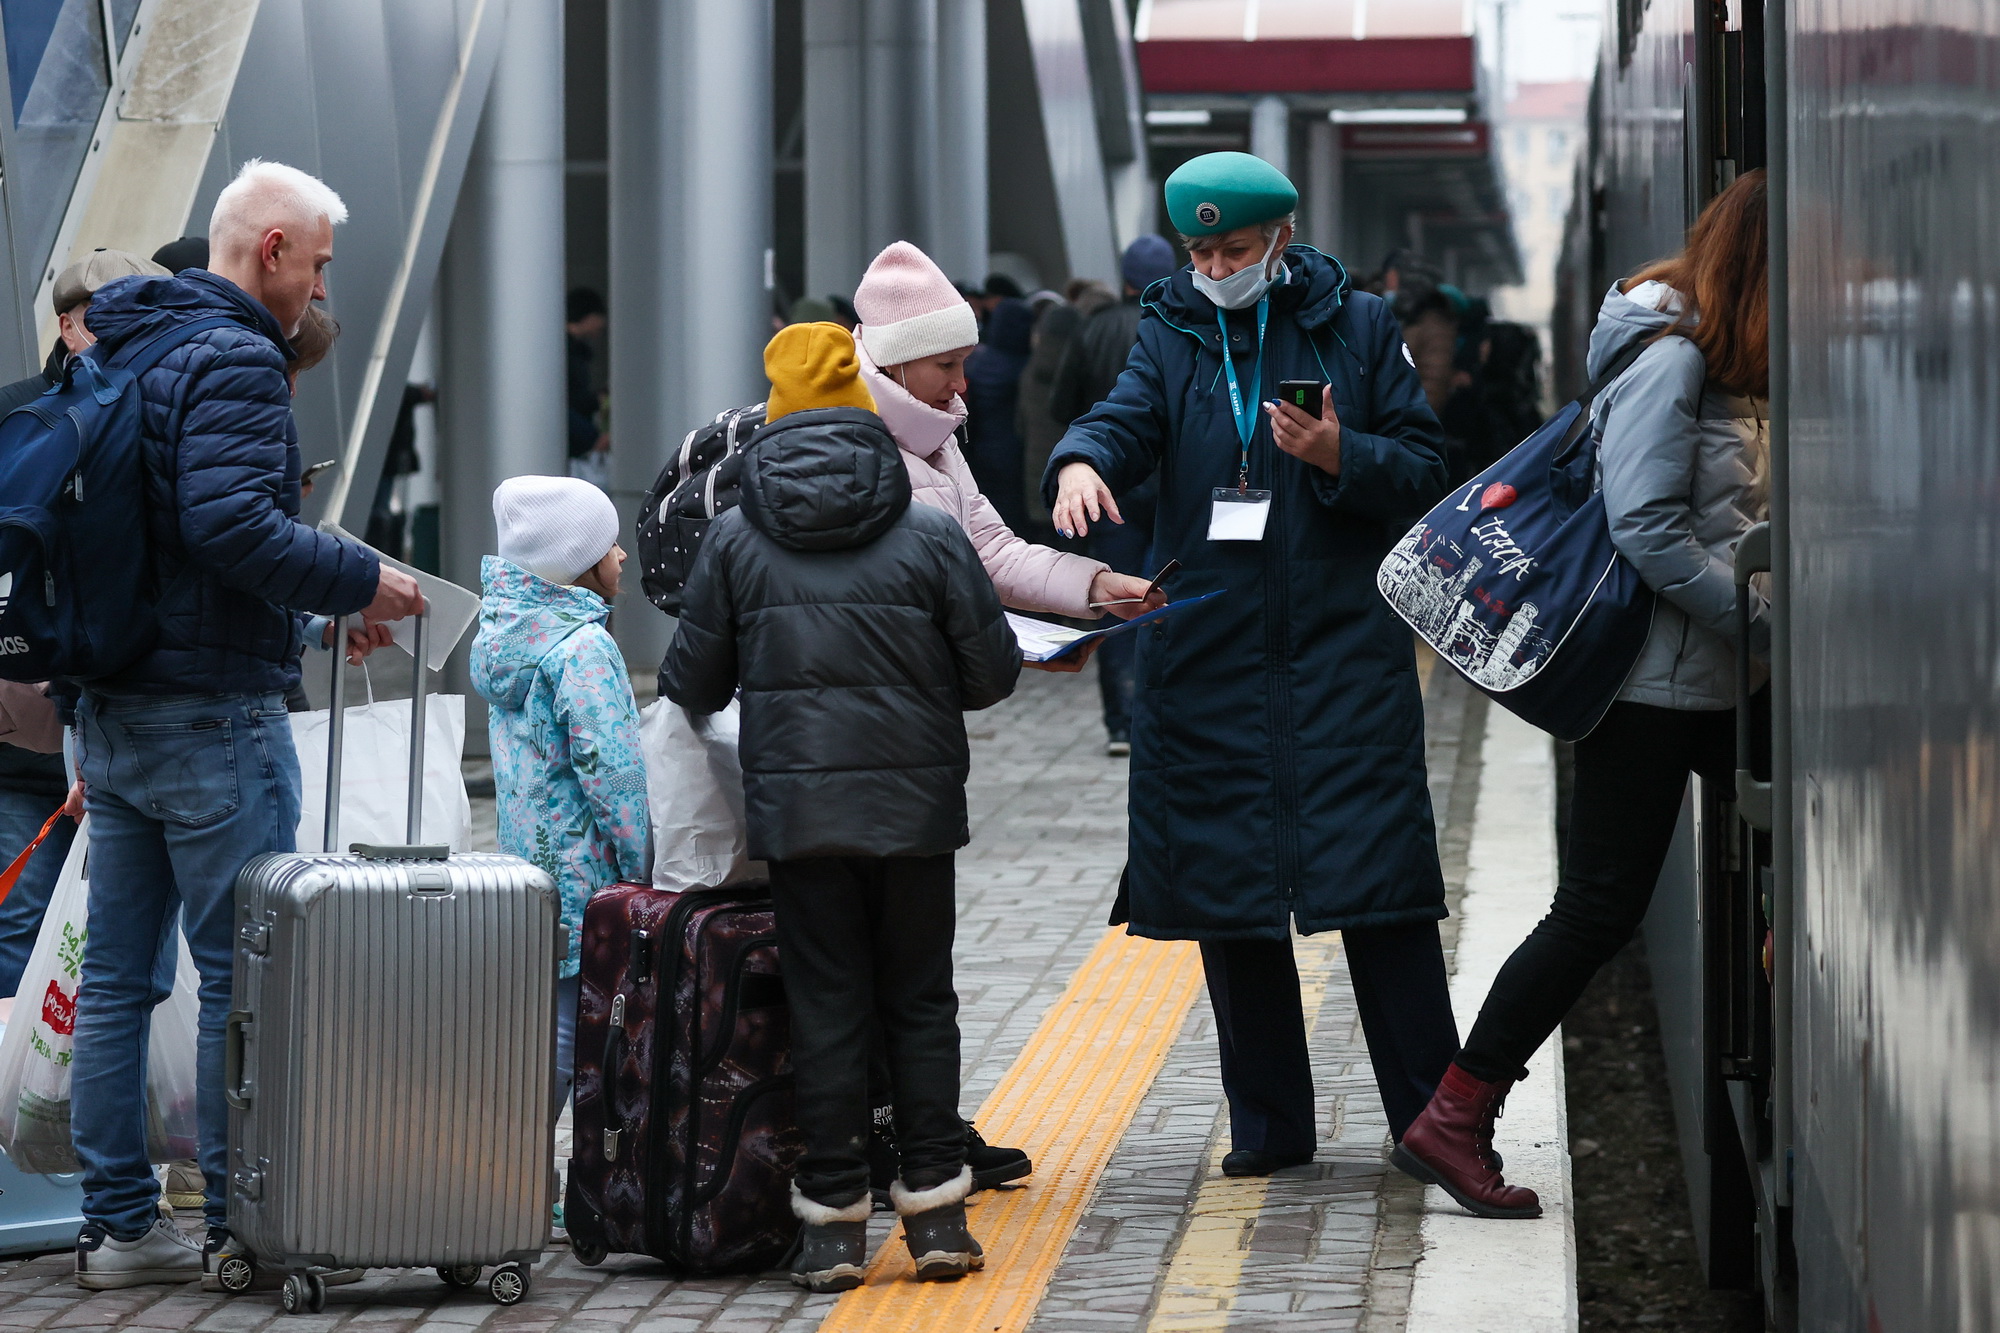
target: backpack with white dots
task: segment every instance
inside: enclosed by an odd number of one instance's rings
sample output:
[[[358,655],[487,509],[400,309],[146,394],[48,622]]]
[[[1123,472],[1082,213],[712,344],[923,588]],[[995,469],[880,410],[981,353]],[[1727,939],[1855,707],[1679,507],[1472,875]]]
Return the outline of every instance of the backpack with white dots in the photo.
[[[707,530],[718,515],[736,506],[740,496],[741,450],[765,420],[766,403],[721,412],[713,422],[691,431],[668,461],[645,498],[636,523],[643,592],[654,605],[672,617],[680,614],[683,592]]]

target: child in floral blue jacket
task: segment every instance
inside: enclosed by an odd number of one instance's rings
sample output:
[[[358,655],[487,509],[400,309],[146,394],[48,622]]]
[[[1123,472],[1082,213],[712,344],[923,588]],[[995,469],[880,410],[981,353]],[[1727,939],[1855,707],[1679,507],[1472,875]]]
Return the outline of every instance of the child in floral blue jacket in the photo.
[[[608,496],[586,481],[529,475],[504,481],[493,495],[500,553],[482,561],[483,605],[471,656],[472,686],[490,704],[489,731],[497,799],[499,847],[547,870],[559,888],[570,950],[559,971],[556,1106],[567,1099],[573,1073],[583,911],[590,896],[616,880],[645,880],[649,813],[637,708],[622,655],[604,626],[626,556],[616,543],[618,516]]]

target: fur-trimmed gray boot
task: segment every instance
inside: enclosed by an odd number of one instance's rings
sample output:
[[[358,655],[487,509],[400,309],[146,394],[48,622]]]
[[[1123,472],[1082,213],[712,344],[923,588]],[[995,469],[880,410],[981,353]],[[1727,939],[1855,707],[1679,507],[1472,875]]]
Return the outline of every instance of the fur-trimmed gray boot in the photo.
[[[804,1222],[790,1276],[793,1283],[818,1293],[843,1292],[862,1285],[867,1258],[866,1224],[873,1207],[868,1193],[843,1208],[818,1203],[801,1194],[795,1181],[790,1189],[793,1213]]]
[[[914,1261],[918,1280],[954,1280],[983,1267],[983,1250],[967,1230],[964,1202],[972,1187],[972,1174],[969,1166],[941,1185],[914,1191],[900,1178],[891,1185],[891,1198],[903,1223],[905,1240]]]

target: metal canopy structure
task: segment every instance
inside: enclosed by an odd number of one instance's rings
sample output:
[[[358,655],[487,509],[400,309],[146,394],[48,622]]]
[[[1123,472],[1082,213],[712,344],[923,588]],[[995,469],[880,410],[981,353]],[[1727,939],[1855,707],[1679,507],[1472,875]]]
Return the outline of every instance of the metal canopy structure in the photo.
[[[1195,153],[1245,147],[1291,173],[1302,189],[1302,235],[1323,249],[1345,253],[1363,269],[1392,247],[1405,246],[1427,253],[1461,286],[1478,289],[1519,281],[1520,267],[1500,168],[1485,117],[1487,101],[1471,7],[1460,0],[1141,0],[1134,32],[1147,99],[1153,167],[1161,177]]]

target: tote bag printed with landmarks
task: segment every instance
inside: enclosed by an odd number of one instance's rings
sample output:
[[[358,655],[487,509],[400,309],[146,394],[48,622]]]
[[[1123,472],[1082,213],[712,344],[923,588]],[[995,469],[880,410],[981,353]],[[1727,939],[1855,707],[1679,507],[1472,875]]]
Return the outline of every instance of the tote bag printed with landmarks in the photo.
[[[1655,596],[1612,543],[1601,494],[1593,486],[1598,443],[1588,424],[1588,395],[1570,404],[1494,465],[1454,491],[1399,541],[1378,570],[1378,588],[1392,607],[1442,659],[1512,712],[1563,740],[1581,739],[1600,721],[1641,652],[1650,628]],[[1593,387],[1591,397],[1629,364],[1629,358]]]

